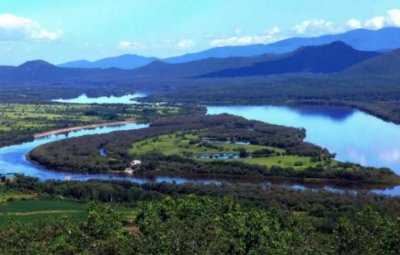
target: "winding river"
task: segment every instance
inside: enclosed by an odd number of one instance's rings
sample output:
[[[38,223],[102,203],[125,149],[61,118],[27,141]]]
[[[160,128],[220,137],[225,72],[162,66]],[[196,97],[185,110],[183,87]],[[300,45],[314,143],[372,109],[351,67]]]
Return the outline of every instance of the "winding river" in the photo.
[[[395,124],[383,121],[373,116],[354,109],[335,107],[296,107],[274,106],[209,106],[208,114],[230,113],[248,118],[275,124],[305,128],[307,132],[306,140],[326,148],[337,154],[337,160],[354,162],[369,166],[382,167],[389,167],[400,174],[400,126]],[[116,131],[146,128],[147,124],[131,123],[119,126],[102,127],[71,132],[67,134],[53,135],[47,137],[35,139],[34,141],[0,148],[0,173],[14,172],[37,177],[43,180],[53,179],[64,180],[86,180],[90,179],[121,180],[128,180],[138,183],[153,182],[186,183],[218,184],[222,181],[213,179],[192,179],[168,177],[158,177],[151,179],[120,175],[101,174],[93,175],[50,171],[30,162],[26,158],[26,154],[39,145],[67,138],[96,134],[102,134]],[[337,189],[329,185],[315,187],[286,183],[281,184],[294,189],[304,189],[308,188],[323,189],[338,192],[343,190]],[[400,186],[395,187],[369,190],[371,192],[389,195],[400,195]],[[119,101],[117,97],[112,97],[113,103],[120,103],[133,102],[126,96]],[[78,103],[91,103],[84,100]],[[266,185],[270,185],[269,181],[264,183]],[[72,103],[73,99],[68,101]]]
[[[87,129],[70,132],[67,134],[58,134],[36,139],[33,141],[15,145],[0,148],[0,173],[6,173],[10,172],[24,174],[28,176],[32,176],[37,177],[42,180],[47,180],[51,179],[58,180],[83,180],[81,181],[92,179],[115,180],[129,180],[140,184],[151,181],[159,182],[180,183],[190,182],[193,183],[202,183],[207,184],[214,183],[218,184],[220,182],[216,180],[200,180],[202,181],[183,179],[185,178],[159,177],[151,179],[140,178],[124,175],[96,174],[84,174],[69,172],[52,171],[44,168],[27,160],[26,156],[31,150],[40,145],[51,142],[67,138],[77,137],[86,135],[103,134],[116,131],[131,130],[148,127],[148,124],[143,124],[131,123],[119,126],[102,127],[91,129]]]

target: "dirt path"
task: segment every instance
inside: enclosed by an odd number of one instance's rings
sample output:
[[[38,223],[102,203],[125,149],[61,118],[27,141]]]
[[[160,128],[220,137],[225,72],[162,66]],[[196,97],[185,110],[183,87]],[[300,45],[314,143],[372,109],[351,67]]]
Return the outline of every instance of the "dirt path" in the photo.
[[[43,210],[45,211],[41,211],[25,212],[4,212],[3,214],[10,216],[10,215],[19,216],[31,215],[42,214],[55,214],[68,213],[72,213],[81,212],[78,210]]]
[[[92,129],[100,127],[119,126],[131,123],[137,123],[137,121],[135,120],[126,120],[128,121],[111,122],[95,124],[78,126],[74,127],[60,129],[39,133],[35,134],[33,138],[41,138],[53,135],[59,134],[63,134],[75,131],[86,129]]]

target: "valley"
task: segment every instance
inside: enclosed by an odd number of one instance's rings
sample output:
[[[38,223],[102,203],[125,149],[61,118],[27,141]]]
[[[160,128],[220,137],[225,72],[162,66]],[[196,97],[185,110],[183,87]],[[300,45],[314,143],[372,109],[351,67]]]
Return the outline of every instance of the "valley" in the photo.
[[[255,0],[235,10],[236,3],[227,2],[223,13],[217,8],[223,1],[213,2],[208,12],[204,3],[190,1],[165,8],[172,3],[139,3],[135,1],[83,3],[70,10],[60,3],[56,4],[68,15],[68,19],[51,18],[53,27],[41,25],[57,10],[42,12],[40,3],[31,18],[0,13],[0,40],[4,45],[4,65],[0,65],[0,254],[183,254],[278,254],[309,255],[363,254],[368,255],[400,253],[400,43],[400,9],[393,9],[382,15],[363,21],[355,14],[344,24],[322,19],[309,19],[285,28],[306,11],[305,0],[296,16],[293,9],[287,23],[257,31],[264,17],[274,17],[267,7],[274,4]],[[168,14],[156,12],[155,5],[162,5]],[[197,19],[202,22],[185,31],[185,27]],[[244,20],[235,20],[244,13],[251,6]],[[343,19],[342,11],[328,10]],[[77,18],[81,9],[85,12],[85,18]],[[62,23],[71,26],[56,30]],[[221,21],[221,17],[229,17],[230,22]],[[351,4],[346,2],[346,12],[351,9]],[[218,31],[214,27],[226,27]]]

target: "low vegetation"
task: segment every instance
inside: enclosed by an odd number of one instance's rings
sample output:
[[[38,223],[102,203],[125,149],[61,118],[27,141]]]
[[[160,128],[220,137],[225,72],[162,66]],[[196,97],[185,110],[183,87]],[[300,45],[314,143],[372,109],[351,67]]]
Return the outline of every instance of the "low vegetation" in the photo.
[[[187,107],[184,108],[175,106],[167,105],[94,105],[54,104],[11,104],[0,104],[0,147],[16,143],[32,140],[35,133],[76,126],[134,119],[140,121],[147,121],[164,116],[177,115],[194,111],[197,111],[196,107],[191,108]]]

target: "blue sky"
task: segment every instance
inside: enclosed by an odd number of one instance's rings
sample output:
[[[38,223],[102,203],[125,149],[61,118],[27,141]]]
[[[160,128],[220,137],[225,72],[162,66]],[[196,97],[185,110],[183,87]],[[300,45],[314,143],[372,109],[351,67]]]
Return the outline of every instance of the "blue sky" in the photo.
[[[400,0],[245,0],[90,0],[0,0],[0,64],[19,64],[30,59],[43,59],[55,63],[59,63],[71,60],[84,59],[94,60],[99,58],[127,53],[163,57],[198,51],[217,46],[262,43],[269,43],[285,38],[297,36],[314,36],[329,33],[338,33],[357,28],[377,29],[388,26],[400,26]]]

